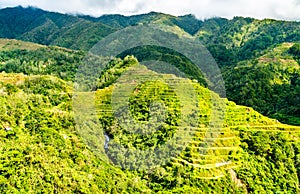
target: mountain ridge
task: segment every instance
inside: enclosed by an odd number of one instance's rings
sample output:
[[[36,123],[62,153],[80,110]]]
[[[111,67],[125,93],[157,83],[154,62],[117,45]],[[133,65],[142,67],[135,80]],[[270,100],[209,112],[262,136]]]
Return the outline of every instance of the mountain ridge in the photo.
[[[223,72],[228,72],[228,67],[234,75],[234,67],[243,62],[250,63],[261,57],[270,51],[270,49],[284,43],[293,43],[300,42],[300,22],[269,19],[260,20],[252,18],[236,17],[232,19],[218,18],[214,18],[203,20],[199,20],[192,15],[188,15],[176,17],[167,14],[152,12],[146,14],[130,16],[114,15],[106,15],[95,18],[88,16],[77,16],[52,12],[48,12],[37,8],[32,8],[14,7],[0,10],[0,24],[2,24],[0,31],[0,38],[11,38],[38,43],[45,45],[59,46],[71,49],[88,51],[103,38],[112,33],[131,25],[153,23],[171,26],[178,29],[178,33],[187,33],[200,40],[207,49],[208,49]],[[241,102],[243,94],[236,95],[231,90],[227,90],[228,97],[237,102]],[[255,76],[260,76],[257,74],[267,74],[266,69],[260,69]],[[262,106],[259,104],[252,105],[246,102],[242,102],[245,105],[257,107]],[[291,116],[300,118],[300,115],[294,114],[299,110],[294,110]],[[270,109],[279,105],[274,103],[267,108]],[[263,101],[264,96],[259,96],[259,101]],[[276,98],[273,92],[270,98]],[[292,104],[297,103],[290,99]],[[227,81],[227,85],[233,84]],[[276,99],[270,100],[276,103]],[[265,114],[268,111],[260,111]],[[23,17],[15,17],[21,15]],[[292,122],[295,124],[300,122]],[[290,77],[294,76],[286,75]]]
[[[20,6],[18,7],[0,9],[0,18],[2,21],[2,33],[0,30],[0,37],[5,38],[14,38],[24,40],[27,38],[21,36],[25,33],[28,33],[35,28],[40,27],[46,30],[50,24],[45,24],[46,21],[52,21],[55,25],[50,28],[56,26],[58,29],[51,33],[62,34],[60,31],[69,29],[70,25],[80,22],[92,22],[86,25],[91,27],[97,23],[103,28],[102,31],[109,31],[103,34],[100,33],[100,38],[97,39],[98,41],[103,37],[116,30],[132,25],[136,25],[140,23],[146,23],[158,20],[168,25],[175,25],[183,29],[189,34],[198,36],[200,33],[200,38],[203,39],[205,44],[211,39],[205,40],[208,37],[202,36],[204,32],[208,33],[212,33],[212,31],[206,31],[206,27],[207,23],[212,22],[219,25],[219,29],[224,29],[223,25],[239,20],[265,22],[271,21],[298,24],[300,22],[292,22],[269,19],[259,20],[252,18],[234,17],[233,19],[229,19],[217,17],[203,20],[199,20],[194,16],[190,14],[182,16],[174,16],[167,14],[156,12],[152,12],[144,14],[129,16],[125,16],[118,14],[103,15],[99,17],[95,17],[84,15],[75,15],[63,14],[55,12],[50,12],[37,8],[30,7],[26,8]],[[60,44],[59,42],[53,43],[51,42],[56,40],[52,37],[49,41],[43,40],[43,41],[36,38],[31,39],[31,41],[47,45],[52,44]],[[14,18],[11,14],[16,15],[23,14],[23,17]],[[78,47],[85,50],[91,48],[92,44],[87,47]],[[9,21],[12,23],[9,25],[3,21]],[[78,28],[77,30],[78,34],[83,31]],[[13,17],[16,21],[11,21]],[[10,33],[12,29],[14,33]],[[66,45],[58,45],[62,46],[66,47]],[[72,48],[72,45],[67,46]],[[56,18],[62,18],[59,20]],[[220,23],[217,21],[223,21]],[[93,42],[95,45],[96,41]],[[25,26],[21,26],[25,24]]]

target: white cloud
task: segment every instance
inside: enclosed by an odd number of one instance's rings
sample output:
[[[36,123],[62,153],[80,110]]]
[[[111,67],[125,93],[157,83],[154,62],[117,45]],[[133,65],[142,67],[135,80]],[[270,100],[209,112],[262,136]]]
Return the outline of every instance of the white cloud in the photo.
[[[55,11],[66,13],[80,13],[98,16],[105,14],[120,14],[129,15],[145,13],[152,11],[167,13],[174,15],[182,15],[191,13],[202,19],[214,16],[218,16],[230,18],[234,16],[245,16],[259,18],[269,18],[293,20],[300,20],[300,0],[219,0],[1,0],[0,5],[2,7],[22,5],[25,6],[32,5],[46,10]]]

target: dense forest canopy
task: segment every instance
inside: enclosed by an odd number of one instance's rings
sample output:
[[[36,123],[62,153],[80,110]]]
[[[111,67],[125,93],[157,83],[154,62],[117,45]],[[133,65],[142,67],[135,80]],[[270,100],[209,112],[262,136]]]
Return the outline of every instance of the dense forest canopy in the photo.
[[[33,8],[15,7],[0,10],[0,99],[1,103],[0,120],[2,127],[0,131],[0,193],[7,193],[194,193],[299,193],[300,165],[300,128],[294,125],[300,125],[300,32],[300,23],[267,19],[261,20],[250,18],[236,17],[230,20],[222,18],[213,18],[202,21],[191,15],[177,17],[155,12],[135,16],[105,15],[98,18],[55,13]],[[76,75],[78,68],[87,55],[96,63],[101,58],[88,52],[99,40],[116,31],[130,26],[150,23],[168,25],[174,27],[174,33],[182,34],[186,33],[200,40],[210,52],[220,67],[226,88],[227,99],[208,89],[202,73],[195,70],[194,64],[184,56],[170,49],[152,46],[130,49],[111,59],[108,65],[95,80],[95,86],[88,91],[76,91]],[[160,73],[161,79],[136,84],[130,95],[127,106],[117,106],[117,112],[111,100],[119,86],[123,75],[138,67],[155,77]],[[96,120],[80,123],[74,109],[74,99],[93,97],[96,113],[92,114]],[[158,72],[139,63],[152,57],[158,57],[185,73],[184,77]],[[194,89],[196,96],[196,107],[182,101],[176,90],[164,82],[165,79],[171,79],[175,82],[187,84]],[[160,150],[159,154],[167,153],[170,157],[158,166],[152,151]],[[76,102],[83,111],[91,104],[84,101]],[[139,127],[146,122],[152,130],[148,131]],[[162,125],[156,131],[151,128],[157,121]],[[125,125],[130,127],[136,134],[124,129]],[[164,147],[170,140],[172,149]],[[186,144],[182,144],[189,135],[190,139]],[[180,111],[187,104],[186,112]],[[181,126],[182,121],[190,125]],[[80,81],[88,83],[89,79]],[[131,125],[133,121],[139,124]],[[215,121],[216,113],[219,117]],[[123,118],[123,124],[119,118]]]

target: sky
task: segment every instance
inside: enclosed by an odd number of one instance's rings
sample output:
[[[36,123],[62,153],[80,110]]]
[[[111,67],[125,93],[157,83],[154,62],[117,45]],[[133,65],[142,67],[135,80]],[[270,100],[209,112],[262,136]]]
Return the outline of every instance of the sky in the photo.
[[[258,19],[269,18],[287,20],[300,20],[300,0],[0,0],[0,8],[8,7],[12,7],[20,5],[25,6],[33,6],[44,9],[44,10],[75,14],[83,14],[95,16],[100,16],[106,14],[113,14],[134,15],[143,13],[147,13],[151,11],[161,12],[178,16],[188,14],[194,14],[197,18],[202,19],[214,17],[220,17],[231,18],[235,16],[253,17]]]

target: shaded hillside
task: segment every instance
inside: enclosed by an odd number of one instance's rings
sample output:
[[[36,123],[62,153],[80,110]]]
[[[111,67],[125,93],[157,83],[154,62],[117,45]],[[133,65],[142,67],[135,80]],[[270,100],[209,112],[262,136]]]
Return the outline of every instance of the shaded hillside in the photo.
[[[203,40],[204,44],[208,46],[213,46],[213,48],[222,48],[215,50],[211,50],[212,54],[221,66],[225,63],[228,65],[233,64],[238,61],[249,59],[260,56],[270,47],[286,42],[295,42],[300,41],[300,22],[284,21],[280,21],[269,19],[259,20],[251,18],[235,17],[233,20],[229,20],[218,18],[206,20],[209,25],[205,24],[196,35]],[[233,61],[231,57],[233,53],[234,55]]]
[[[161,13],[153,12],[149,12],[151,13],[133,16],[113,15],[106,15],[96,18],[88,16],[79,16],[79,17],[92,21],[96,22],[96,21],[104,23],[104,24],[118,28],[122,28],[126,27],[143,23],[159,23],[157,22],[163,23],[169,25],[176,25],[181,28],[188,33],[192,35],[194,35],[199,30],[203,23],[203,21],[198,20],[195,16],[191,15],[180,16],[178,17],[173,16]]]
[[[199,20],[192,15],[188,15],[177,17],[161,13],[149,12],[151,13],[132,16],[112,15],[106,15],[96,18],[89,16],[74,16],[45,11],[35,8],[30,7],[28,8],[17,7],[13,8],[8,8],[0,10],[0,17],[2,25],[0,33],[0,37],[20,39],[48,45],[57,45],[75,49],[82,49],[86,50],[90,48],[102,38],[107,35],[119,29],[138,24],[153,23],[164,24],[173,26],[177,26],[192,35],[199,37],[205,45],[224,46],[228,49],[238,53],[238,60],[250,58],[257,55],[270,46],[280,43],[300,40],[299,33],[299,23],[295,22],[279,21],[267,19],[263,20],[258,20],[251,18],[236,17],[231,20],[220,18],[207,19],[203,21]],[[218,52],[212,54],[218,55]]]
[[[225,80],[227,91],[227,96],[232,100],[240,104],[243,104],[252,107],[266,115],[276,118],[281,121],[297,125],[300,125],[300,113],[299,100],[300,92],[299,88],[300,82],[300,72],[297,51],[298,53],[296,46],[299,44],[285,43],[273,48],[267,50],[266,54],[259,57],[254,60],[249,60],[238,63],[236,66],[228,67],[223,69],[223,76]]]
[[[0,72],[3,71],[9,73],[23,73],[29,75],[54,75],[62,79],[69,81],[74,80],[79,65],[87,55],[89,53],[82,51],[77,51],[55,46],[46,46],[38,44],[8,39],[0,39]],[[197,79],[202,85],[207,86],[206,81],[201,73],[189,59],[170,49],[153,47],[147,47],[143,48],[138,48],[121,53],[118,57],[120,58],[124,58],[128,55],[135,55],[138,59],[149,60],[156,58],[163,58],[164,61],[169,63],[183,72],[185,77],[189,77],[191,79]],[[98,60],[98,56],[94,56],[94,61]]]
[[[95,24],[95,23],[73,16],[51,12],[44,11],[36,8],[28,7],[30,8],[17,7],[13,8],[8,8],[0,10],[0,17],[1,23],[0,38],[11,38],[34,42],[46,45],[53,45],[62,46],[75,49],[88,49],[99,41],[103,37],[115,31],[113,28],[100,23]]]

